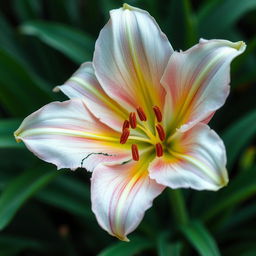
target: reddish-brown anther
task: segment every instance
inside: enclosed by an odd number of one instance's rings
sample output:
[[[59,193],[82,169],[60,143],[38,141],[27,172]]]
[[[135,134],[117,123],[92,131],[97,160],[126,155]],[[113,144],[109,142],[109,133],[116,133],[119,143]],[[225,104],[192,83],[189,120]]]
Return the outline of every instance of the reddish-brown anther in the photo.
[[[125,128],[122,133],[120,138],[120,142],[121,144],[125,144],[128,139],[128,138],[130,134],[130,130],[127,128]]]
[[[129,123],[130,121],[131,128],[135,129],[137,125],[136,117],[136,113],[135,112],[131,112],[129,116]]]
[[[166,135],[165,136],[165,132],[161,124],[157,124],[156,127],[158,135],[161,141],[163,141],[164,140]]]
[[[122,131],[126,130],[125,129],[130,127],[129,121],[127,120],[125,120],[123,124]]]
[[[139,155],[138,146],[136,144],[132,144],[131,148],[132,152],[132,157],[134,161],[138,161],[139,159]]]
[[[146,121],[147,119],[146,115],[142,108],[140,107],[138,107],[137,110],[138,115],[141,121]]]
[[[164,156],[163,155],[163,148],[161,144],[162,143],[157,143],[155,147],[156,151],[157,158],[158,157]]]
[[[153,109],[154,112],[157,120],[159,122],[163,121],[162,120],[162,114],[160,108],[158,106],[154,106]]]

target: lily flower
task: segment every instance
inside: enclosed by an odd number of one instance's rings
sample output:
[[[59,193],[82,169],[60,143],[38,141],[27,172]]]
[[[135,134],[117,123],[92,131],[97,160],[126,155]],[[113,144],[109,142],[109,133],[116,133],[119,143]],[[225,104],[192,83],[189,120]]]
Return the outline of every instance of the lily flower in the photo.
[[[124,241],[128,241],[127,235],[133,231],[140,223],[146,210],[151,207],[153,199],[159,195],[167,186],[172,189],[183,188],[190,188],[198,190],[211,190],[216,191],[228,183],[225,148],[221,139],[207,124],[215,113],[224,103],[229,93],[230,71],[230,62],[245,50],[245,45],[242,41],[234,43],[226,40],[200,40],[199,44],[183,52],[175,52],[170,43],[153,18],[146,11],[124,4],[122,8],[111,11],[109,21],[101,31],[96,42],[93,61],[84,63],[64,85],[56,87],[56,91],[60,90],[70,98],[70,100],[50,103],[27,117],[15,133],[16,141],[23,141],[29,150],[43,160],[54,164],[59,168],[67,168],[74,169],[83,167],[92,172],[91,185],[91,193],[92,209],[100,226],[110,234]]]

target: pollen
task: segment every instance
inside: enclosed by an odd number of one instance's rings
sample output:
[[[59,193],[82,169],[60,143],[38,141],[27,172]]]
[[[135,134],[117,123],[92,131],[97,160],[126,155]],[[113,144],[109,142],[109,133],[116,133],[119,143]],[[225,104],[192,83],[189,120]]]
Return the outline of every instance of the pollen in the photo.
[[[139,159],[139,155],[138,146],[136,144],[132,144],[131,149],[132,153],[132,157],[134,161],[138,161]]]
[[[130,127],[129,121],[127,120],[125,120],[123,124],[122,131],[126,130],[125,129]]]
[[[136,114],[135,112],[131,112],[129,116],[129,121],[132,129],[135,129],[137,125]]]
[[[151,112],[145,112],[142,107],[138,106],[135,111],[131,112],[123,122],[122,127],[122,132],[120,138],[120,144],[128,144],[131,148],[132,159],[135,161],[139,161],[140,157],[138,147],[140,146],[145,147],[149,146],[150,150],[155,150],[155,156],[159,157],[163,156],[164,152],[163,147],[163,143],[166,138],[166,134],[164,128],[160,122],[162,121],[162,114],[160,108],[157,106],[153,106]],[[146,113],[150,116],[147,117]],[[129,143],[126,142],[129,140]]]
[[[163,156],[163,148],[161,144],[162,143],[158,143],[155,145],[156,153],[157,157],[159,157]]]
[[[130,130],[127,128],[125,128],[122,133],[120,139],[120,144],[125,144],[127,141],[130,134]]]
[[[153,109],[154,112],[157,120],[159,122],[163,121],[162,120],[162,114],[160,108],[158,106],[154,106]]]
[[[156,127],[157,132],[159,137],[161,141],[164,141],[165,137],[166,137],[165,132],[161,124],[157,124]]]
[[[147,121],[147,119],[146,115],[144,111],[141,107],[138,107],[137,110],[138,115],[141,121]]]

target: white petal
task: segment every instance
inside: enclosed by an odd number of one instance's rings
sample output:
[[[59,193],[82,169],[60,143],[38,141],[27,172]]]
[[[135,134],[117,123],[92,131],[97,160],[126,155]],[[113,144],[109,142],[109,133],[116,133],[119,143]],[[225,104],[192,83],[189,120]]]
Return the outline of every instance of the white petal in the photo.
[[[153,105],[158,105],[161,107],[164,101],[165,92],[160,83],[166,65],[173,50],[166,37],[161,31],[154,19],[145,11],[126,5],[122,8],[110,11],[111,16],[110,20],[101,31],[96,44],[93,62],[95,73],[102,86],[108,95],[130,111],[132,111],[139,106],[143,107],[146,111],[152,111]]]
[[[197,123],[208,119],[219,108],[223,105],[229,93],[230,71],[230,64],[233,59],[245,50],[245,44],[242,42],[233,43],[225,40],[200,40],[199,44],[184,52],[173,52],[161,81],[167,91],[168,96],[166,100],[165,113],[165,122],[174,129],[179,127],[183,131],[187,130]]]
[[[224,144],[217,134],[206,125],[201,123],[200,123],[195,126],[186,132],[178,132],[174,136],[169,150],[170,154],[166,154],[161,158],[155,159],[149,167],[150,177],[159,183],[174,189],[179,188],[192,188],[198,190],[217,190],[228,183],[228,177],[226,169],[226,154]]]
[[[47,105],[25,118],[18,130],[14,133],[17,141],[22,140],[31,151],[37,156],[43,160],[54,164],[59,168],[68,168],[75,169],[79,167],[84,167],[91,171],[99,162],[106,161],[115,161],[130,158],[130,149],[126,146],[119,143],[120,134],[102,123],[91,114],[85,105],[81,100],[72,100],[64,102],[54,102]]]
[[[113,164],[98,165],[95,169],[92,175],[91,186],[92,208],[101,227],[110,234],[117,237],[122,240],[129,241],[126,235],[130,233],[138,226],[142,219],[146,210],[151,207],[153,199],[163,191],[164,186],[158,184],[153,180],[148,177],[147,166],[149,165],[143,161],[147,161],[147,159],[141,160],[138,162],[132,161],[122,165],[111,165]]]
[[[92,63],[88,62],[81,65],[79,69],[71,76],[65,84],[61,86],[57,86],[54,90],[56,91],[61,90],[65,94],[71,99],[82,99],[91,112],[103,122],[112,128],[118,131],[122,130],[123,121],[127,118],[128,114],[123,108],[109,97],[104,91],[98,81],[94,73]]]

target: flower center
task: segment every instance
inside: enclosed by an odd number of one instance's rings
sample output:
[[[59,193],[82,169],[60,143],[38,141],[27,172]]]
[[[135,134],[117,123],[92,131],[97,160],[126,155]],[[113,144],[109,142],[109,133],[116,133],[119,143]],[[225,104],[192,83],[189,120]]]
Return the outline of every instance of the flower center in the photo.
[[[139,149],[138,144],[144,144],[146,143],[151,145],[149,146],[154,146],[155,153],[157,157],[163,156],[163,143],[166,137],[166,135],[163,126],[161,125],[162,119],[162,114],[160,109],[157,105],[152,108],[152,114],[154,114],[154,129],[150,129],[150,125],[146,115],[144,111],[141,107],[137,107],[136,112],[131,112],[128,119],[124,121],[122,128],[122,133],[120,137],[120,144],[125,144],[129,139],[131,142],[131,151],[133,160],[138,161],[139,159]]]

